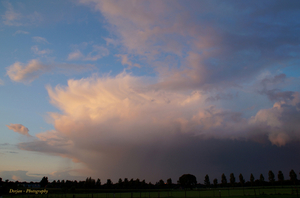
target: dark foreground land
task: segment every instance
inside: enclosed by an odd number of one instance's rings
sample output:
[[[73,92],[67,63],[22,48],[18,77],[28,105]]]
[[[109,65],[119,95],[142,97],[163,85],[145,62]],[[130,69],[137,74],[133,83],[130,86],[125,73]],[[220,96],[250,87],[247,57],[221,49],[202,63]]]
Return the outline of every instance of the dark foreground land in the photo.
[[[22,189],[24,193],[10,193],[2,196],[5,198],[188,198],[202,198],[206,197],[229,198],[229,197],[236,198],[242,197],[245,198],[250,198],[254,197],[261,198],[299,198],[299,186],[286,186],[282,187],[257,187],[255,188],[251,187],[244,188],[240,187],[232,188],[205,188],[189,190],[174,190],[170,189],[158,190],[144,190],[146,189],[141,190],[137,189],[131,190],[100,190],[94,191],[82,190],[78,189],[73,192],[63,193],[58,190],[60,189],[49,189],[47,193],[43,192],[43,194],[38,193],[38,194],[33,193],[33,191],[30,193],[26,193],[26,189]],[[31,189],[34,190],[45,190],[43,189]]]

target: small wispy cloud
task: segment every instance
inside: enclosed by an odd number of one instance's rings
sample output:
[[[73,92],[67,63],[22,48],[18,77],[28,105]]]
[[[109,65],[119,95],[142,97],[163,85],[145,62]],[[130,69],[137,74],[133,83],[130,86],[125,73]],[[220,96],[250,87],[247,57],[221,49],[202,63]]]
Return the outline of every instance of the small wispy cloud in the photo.
[[[84,57],[84,55],[79,51],[81,50],[76,49],[78,50],[76,50],[68,55],[68,60],[77,60],[85,58]]]
[[[53,51],[49,49],[39,50],[38,46],[32,46],[31,49],[36,55],[44,55],[49,54]]]
[[[40,178],[42,177],[34,177],[27,174],[29,172],[27,171],[21,170],[17,170],[15,171],[1,171],[0,174],[1,177],[4,178],[11,180],[20,181],[40,181]]]
[[[88,64],[80,65],[76,64],[58,63],[45,64],[36,59],[33,59],[29,61],[27,65],[24,65],[24,64],[20,62],[16,62],[10,66],[6,68],[6,73],[12,81],[19,82],[26,84],[30,83],[40,76],[48,72],[54,72],[66,74],[74,74],[74,73],[90,71],[95,69],[94,65]],[[46,50],[45,51],[41,50],[38,50],[38,48],[34,48],[32,49],[36,54],[40,55],[43,55],[49,53],[51,52]]]
[[[109,50],[106,48],[102,46],[97,45],[93,45],[92,47],[92,51],[89,52],[85,55],[82,53],[80,49],[76,49],[68,55],[68,59],[66,60],[74,60],[91,61],[96,61],[104,57],[109,55]],[[86,48],[88,44],[87,43],[83,43],[82,46],[85,46],[82,48]]]
[[[17,30],[13,35],[22,34],[29,34],[29,32],[21,30]]]
[[[126,65],[130,66],[127,68],[130,69],[132,67],[136,67],[140,68],[141,66],[139,64],[135,63],[133,63],[129,60],[128,55],[121,54],[117,54],[119,55],[116,55],[116,57],[120,57],[121,59],[121,61],[122,65]]]
[[[21,124],[9,124],[11,125],[6,125],[9,129],[14,131],[15,132],[19,133],[26,136],[32,136],[28,134],[29,130],[29,129]]]
[[[1,78],[0,80],[0,86],[5,84],[4,83],[4,82]]]
[[[37,37],[32,37],[32,39],[36,42],[44,44],[48,44],[50,43],[46,40],[48,39],[44,39],[46,38],[35,36]]]
[[[37,24],[38,22],[42,21],[42,17],[40,13],[36,12],[36,11],[31,14],[22,14],[21,12],[15,11],[11,3],[7,2],[2,2],[6,10],[4,14],[3,16],[2,14],[3,24],[10,26],[24,26]]]
[[[22,18],[22,15],[19,13],[15,11],[14,10],[12,5],[8,2],[3,2],[4,6],[7,9],[4,15],[2,15],[3,22],[5,25],[14,26],[20,26],[23,24],[19,22],[16,22]]]

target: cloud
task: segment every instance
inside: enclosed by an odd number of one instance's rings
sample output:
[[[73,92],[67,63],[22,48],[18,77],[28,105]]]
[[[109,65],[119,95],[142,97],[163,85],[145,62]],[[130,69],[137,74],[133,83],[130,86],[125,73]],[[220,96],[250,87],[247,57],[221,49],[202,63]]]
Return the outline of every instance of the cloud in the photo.
[[[248,119],[243,117],[242,113],[207,105],[207,97],[204,92],[198,91],[188,92],[184,91],[156,90],[151,86],[156,81],[152,78],[136,77],[124,72],[114,77],[107,76],[101,77],[95,76],[78,80],[69,80],[67,86],[47,87],[50,102],[59,109],[61,113],[50,113],[55,130],[41,133],[36,135],[39,140],[19,144],[20,149],[58,155],[64,157],[71,158],[73,162],[82,163],[97,176],[101,175],[108,178],[118,177],[145,177],[154,179],[155,175],[151,175],[151,171],[164,175],[172,174],[186,170],[180,165],[188,159],[194,149],[200,152],[196,155],[204,155],[211,140],[226,141],[258,142],[266,144],[271,143],[278,146],[300,141],[300,137],[297,132],[300,128],[298,121],[300,117],[300,96],[298,92],[293,94],[293,99],[286,102],[275,103],[272,108],[259,110],[256,115]],[[170,171],[170,166],[175,163],[179,165]]]
[[[238,93],[237,91],[235,95],[234,95],[231,93],[226,93],[228,94],[222,93],[218,93],[217,95],[208,97],[206,100],[207,101],[212,101],[212,102],[220,100],[231,100],[236,97],[238,97]]]
[[[23,16],[19,13],[15,12],[12,6],[9,2],[5,2],[7,3],[3,3],[7,10],[6,11],[4,15],[2,15],[3,21],[4,24],[7,25],[14,26],[18,26],[22,25],[21,23],[17,22],[16,21],[21,19],[22,17]]]
[[[39,37],[35,36],[37,37],[32,37],[32,39],[36,42],[44,44],[49,44],[49,43],[46,39],[42,37]]]
[[[258,82],[254,85],[255,88],[259,94],[266,95],[272,102],[281,101],[289,101],[293,100],[295,92],[293,91],[281,91],[290,84],[297,83],[295,79],[289,78],[286,77],[286,74],[282,73],[282,74],[272,76],[271,74],[267,73],[268,74],[263,74],[258,78]]]
[[[0,80],[0,86],[5,84],[4,83],[4,82],[1,78]]]
[[[79,50],[75,50],[75,51],[69,54],[68,56],[68,60],[74,60],[83,59],[84,57],[84,56]]]
[[[3,22],[5,25],[12,26],[22,26],[33,25],[39,23],[41,20],[42,22],[42,16],[37,12],[36,11],[30,14],[23,14],[19,12],[14,9],[11,3],[7,2],[2,2],[6,10],[4,15],[2,15]]]
[[[29,34],[29,32],[20,30],[18,30],[12,35],[23,34]]]
[[[32,181],[36,182],[41,180],[41,177],[34,177],[27,174],[29,172],[27,171],[22,170],[18,170],[16,171],[2,171],[1,170],[0,175],[3,179],[4,180],[9,179],[7,180],[12,180],[21,182],[25,181],[27,182]]]
[[[17,82],[21,82],[26,84],[30,83],[41,75],[51,71],[56,71],[60,73],[68,74],[72,74],[80,72],[90,71],[96,68],[92,65],[78,65],[74,64],[58,63],[54,63],[47,65],[46,65],[35,59],[33,59],[26,65],[21,64],[23,63],[17,62],[10,66],[6,68],[7,72],[6,74],[10,77],[10,79]],[[50,51],[46,50],[44,50],[40,51],[35,45],[33,49],[36,54],[42,55],[46,53],[50,53]]]
[[[19,133],[23,135],[31,137],[30,136],[32,135],[29,135],[29,129],[21,124],[9,124],[11,125],[6,125],[9,129],[14,131],[15,132]]]
[[[233,1],[223,4],[218,1],[201,2],[191,1],[187,3],[180,1],[166,1],[158,2],[130,1],[126,2],[116,1],[79,0],[79,2],[90,7],[94,10],[99,11],[104,16],[108,23],[108,29],[112,34],[112,38],[106,38],[107,43],[118,43],[122,48],[122,53],[137,60],[129,60],[154,69],[161,79],[158,88],[179,89],[201,89],[206,91],[231,87],[237,87],[249,82],[264,69],[273,69],[275,64],[280,68],[291,66],[293,61],[297,61],[298,57],[291,55],[299,52],[300,41],[297,37],[296,23],[292,14],[286,15],[286,13],[292,13],[298,16],[296,9],[291,9],[290,3],[283,3],[279,1],[274,1],[262,4],[258,8],[255,3],[249,2],[245,4],[240,4]]]
[[[32,46],[31,49],[36,55],[42,55],[49,54],[53,51],[48,49],[40,50],[38,48],[38,46]]]
[[[74,60],[91,61],[98,61],[96,60],[103,58],[101,57],[108,56],[109,54],[109,50],[106,48],[102,46],[96,45],[94,45],[92,46],[93,50],[86,55],[83,55],[79,49],[77,49],[73,52],[68,55],[68,60]]]
[[[39,77],[39,76],[47,71],[49,71],[49,66],[47,66],[41,63],[37,60],[33,59],[27,65],[23,66],[23,64],[19,62],[17,62],[10,66],[6,68],[7,70],[7,74],[10,78],[12,80],[18,82],[29,83],[33,81],[35,79]]]
[[[121,59],[122,66],[123,65],[128,65],[129,67],[129,69],[134,66],[135,67],[136,67],[140,68],[141,66],[140,65],[136,63],[134,64],[129,60],[127,55],[118,54],[117,56],[116,54],[116,57],[120,57]]]
[[[263,109],[257,112],[258,113],[249,120],[250,125],[255,125],[256,128],[259,128],[259,131],[268,135],[268,139],[275,145],[282,146],[292,141],[299,141],[300,135],[296,132],[300,130],[300,125],[297,121],[300,117],[300,92],[296,92],[292,94],[291,100],[285,101],[283,100],[274,104],[272,108],[268,109]]]

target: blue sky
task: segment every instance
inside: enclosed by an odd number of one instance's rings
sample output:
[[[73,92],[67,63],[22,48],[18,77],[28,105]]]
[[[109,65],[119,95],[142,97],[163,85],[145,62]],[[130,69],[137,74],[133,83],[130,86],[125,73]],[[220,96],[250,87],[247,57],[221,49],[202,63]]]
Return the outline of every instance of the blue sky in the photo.
[[[105,181],[109,178],[114,182],[121,178],[138,178],[150,182],[171,178],[175,181],[184,173],[194,174],[201,183],[206,174],[219,179],[222,173],[248,174],[252,173],[257,177],[271,169],[275,172],[281,170],[287,177],[291,168],[297,171],[300,130],[298,121],[300,117],[299,68],[300,44],[299,29],[300,5],[298,1],[242,1],[103,1],[93,0],[33,1],[1,1],[0,12],[1,17],[0,28],[0,95],[1,99],[0,140],[0,155],[1,159],[0,176],[4,179],[24,181],[40,181],[43,176],[48,176],[50,180],[65,179],[80,180],[90,176]]]

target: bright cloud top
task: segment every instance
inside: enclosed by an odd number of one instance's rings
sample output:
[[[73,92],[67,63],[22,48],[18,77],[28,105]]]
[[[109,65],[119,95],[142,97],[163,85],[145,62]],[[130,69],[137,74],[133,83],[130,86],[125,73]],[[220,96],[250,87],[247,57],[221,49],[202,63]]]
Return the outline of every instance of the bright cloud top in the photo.
[[[29,129],[21,124],[9,124],[11,125],[6,125],[9,129],[14,131],[15,132],[19,133],[26,136],[30,136],[28,132],[29,132]]]
[[[248,150],[251,156],[265,151],[264,156],[274,155],[281,151],[285,154],[300,141],[300,99],[299,56],[300,52],[299,25],[299,1],[283,1],[277,0],[262,2],[250,1],[246,3],[235,1],[181,1],[177,0],[165,1],[80,0],[38,3],[33,6],[31,2],[4,2],[4,11],[2,17],[6,47],[1,57],[6,67],[1,75],[8,77],[13,81],[26,84],[37,83],[33,86],[25,86],[26,91],[10,92],[23,86],[15,83],[6,83],[1,88],[8,90],[3,96],[5,103],[17,106],[24,120],[42,115],[35,112],[48,112],[53,127],[49,129],[49,125],[39,122],[36,127],[48,129],[25,142],[19,144],[19,148],[26,150],[61,156],[56,158],[81,163],[96,177],[138,177],[157,179],[160,175],[175,175],[189,170],[199,172],[199,167],[206,166],[213,171],[246,169],[248,161],[241,160],[241,151]],[[66,167],[65,172],[57,169],[53,173],[53,177],[69,176],[73,167]],[[234,159],[244,162],[227,164],[231,168],[226,169],[225,152],[231,158],[240,155]],[[9,129],[20,131],[25,130],[22,126],[8,125]],[[52,108],[44,98],[49,98],[52,105],[57,108],[59,112],[52,112]],[[271,163],[259,160],[261,163],[257,170]],[[32,111],[20,111],[25,105],[30,106]],[[28,95],[26,102],[20,94],[37,93]],[[16,178],[24,173],[8,173]],[[49,8],[57,9],[57,13],[48,12]],[[35,92],[44,88],[46,84],[47,92]],[[286,168],[292,165],[287,161],[283,160]],[[97,74],[84,74],[85,71],[97,72]],[[8,123],[15,123],[6,119],[3,126]],[[39,25],[38,17],[45,22]],[[38,83],[33,81],[43,76]],[[12,26],[23,26],[21,30]],[[287,155],[283,159],[293,159]],[[249,161],[256,159],[250,156]],[[187,161],[194,162],[186,165]]]
[[[114,163],[127,164],[137,164],[133,167],[151,166],[145,165],[142,159],[152,157],[147,154],[157,147],[164,149],[161,154],[171,153],[173,149],[176,149],[178,144],[187,144],[192,147],[196,142],[185,143],[186,138],[194,137],[200,140],[214,138],[218,139],[245,140],[264,142],[269,141],[273,144],[280,146],[292,141],[299,141],[300,137],[298,133],[300,126],[297,121],[300,117],[300,94],[295,92],[293,96],[293,100],[277,102],[272,108],[260,110],[257,114],[249,119],[243,118],[242,114],[224,109],[219,109],[213,106],[207,106],[206,97],[199,91],[189,92],[177,92],[154,90],[151,85],[152,79],[146,80],[123,72],[115,77],[93,77],[77,80],[69,80],[66,87],[58,86],[54,88],[47,87],[51,103],[60,109],[62,113],[50,113],[56,130],[37,134],[39,141],[22,143],[18,146],[23,149],[50,153],[70,158],[75,162],[81,162],[97,173],[99,167],[94,164],[99,164],[108,171],[107,175],[119,171],[113,165]],[[130,169],[131,166],[123,166],[121,175],[127,174],[138,175],[143,173],[137,170]],[[161,164],[161,170],[166,171],[167,167]],[[135,163],[127,162],[128,158]],[[140,152],[138,153],[132,152],[132,149]]]

